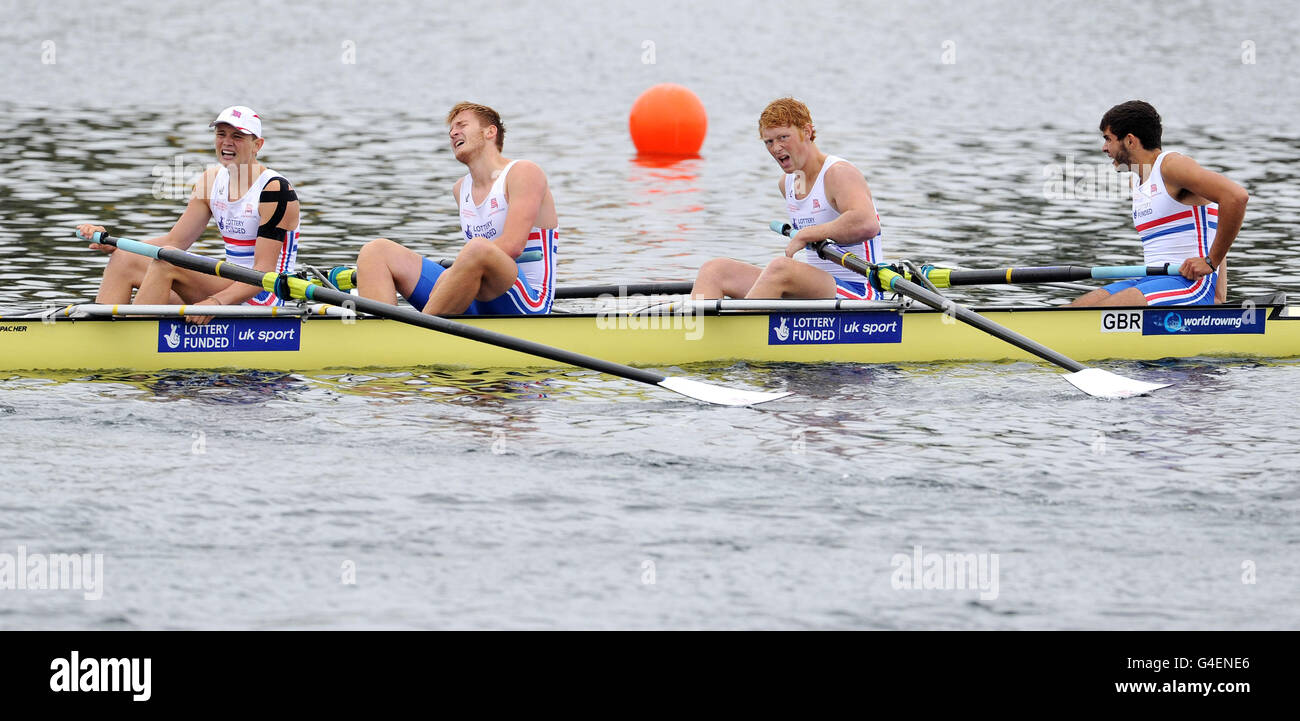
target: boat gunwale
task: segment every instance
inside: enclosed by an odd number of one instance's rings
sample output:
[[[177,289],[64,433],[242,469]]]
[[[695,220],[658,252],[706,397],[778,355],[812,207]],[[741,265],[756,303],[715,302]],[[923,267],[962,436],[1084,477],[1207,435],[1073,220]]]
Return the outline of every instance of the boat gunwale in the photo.
[[[1242,303],[1185,306],[1029,306],[1019,305],[967,306],[980,314],[999,313],[1076,312],[1169,310],[1179,308],[1189,310],[1244,310]],[[833,308],[815,309],[774,307],[770,308],[701,309],[698,314],[708,316],[745,316],[798,313],[803,314],[835,314],[895,312],[902,314],[939,314],[943,312],[923,306],[900,306],[893,308]],[[554,311],[547,314],[523,315],[445,315],[440,317],[460,322],[483,320],[524,320],[635,317],[646,315],[644,311],[612,310],[574,312]],[[77,317],[62,315],[16,316],[0,316],[0,323],[54,323],[100,321],[117,322],[155,322],[180,317],[171,315],[124,315]],[[360,321],[390,320],[364,314],[351,317],[309,314],[303,313],[280,316],[226,315],[221,320],[240,319],[298,320],[304,322],[331,321],[353,323]],[[1294,305],[1285,301],[1257,303],[1253,307],[1254,311],[1269,309],[1268,320],[1298,320],[1300,316],[1281,315],[1283,310]],[[696,314],[657,313],[664,316]]]

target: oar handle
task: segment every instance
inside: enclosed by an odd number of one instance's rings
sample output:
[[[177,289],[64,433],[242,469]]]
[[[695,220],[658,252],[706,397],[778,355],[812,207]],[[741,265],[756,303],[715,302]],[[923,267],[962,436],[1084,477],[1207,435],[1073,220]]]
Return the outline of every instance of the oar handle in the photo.
[[[161,247],[126,238],[116,238],[111,236],[106,232],[97,231],[91,235],[91,242],[100,244],[113,246],[126,251],[155,259],[158,259]]]
[[[104,232],[97,232],[92,235],[93,242],[116,247],[120,250],[171,263],[176,266],[257,287],[285,300],[313,299],[311,293],[313,287],[323,287],[319,280],[310,280],[286,273],[265,272],[163,246],[158,246],[130,239],[111,236]]]
[[[1173,263],[1167,263],[1158,265],[1142,266],[1109,266],[1095,267],[1091,269],[1091,279],[1120,279],[1138,277],[1181,275],[1181,266]]]
[[[1179,266],[1169,264],[1142,266],[1074,266],[1018,267],[964,270],[943,268],[927,265],[922,267],[922,273],[938,288],[957,286],[1069,282],[1092,279],[1111,280],[1156,276],[1179,275]]]
[[[543,253],[539,250],[534,250],[521,253],[515,260],[517,264],[522,263],[539,261],[543,259]],[[453,266],[455,260],[446,258],[442,258],[437,261],[443,268],[449,268]]]
[[[809,242],[806,246],[811,248],[822,258],[836,263],[865,277],[870,284],[880,289],[877,278],[878,271],[888,267],[883,265],[871,263],[849,252],[835,248],[833,253],[827,249],[835,244],[828,240]],[[769,229],[788,237],[793,237],[796,231],[791,224],[780,221],[772,221],[769,225]]]

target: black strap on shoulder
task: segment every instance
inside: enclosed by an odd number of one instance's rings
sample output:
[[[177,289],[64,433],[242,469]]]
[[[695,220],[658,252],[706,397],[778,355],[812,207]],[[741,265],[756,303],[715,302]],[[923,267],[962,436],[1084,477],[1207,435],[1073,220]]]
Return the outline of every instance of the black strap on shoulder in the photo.
[[[259,203],[275,202],[276,207],[271,218],[258,228],[258,236],[272,239],[284,242],[286,231],[278,226],[284,215],[289,202],[297,200],[296,193],[285,178],[277,176],[268,181],[267,186],[276,181],[280,181],[280,187],[275,190],[268,190],[264,187],[259,197]]]

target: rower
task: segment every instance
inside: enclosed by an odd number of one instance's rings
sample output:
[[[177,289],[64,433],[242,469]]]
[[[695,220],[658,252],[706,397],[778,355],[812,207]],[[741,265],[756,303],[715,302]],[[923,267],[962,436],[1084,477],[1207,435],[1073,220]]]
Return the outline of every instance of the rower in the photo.
[[[814,249],[806,247],[811,242],[831,239],[840,249],[873,263],[881,260],[881,224],[866,179],[856,167],[841,158],[821,152],[814,142],[816,133],[807,106],[790,97],[775,100],[767,106],[759,117],[759,133],[768,151],[785,173],[778,183],[796,232],[787,243],[785,254],[762,267],[727,258],[713,258],[700,268],[691,294],[696,298],[822,298],[879,299],[880,291],[867,284],[861,275],[819,257]],[[801,261],[793,258],[802,249]]]
[[[450,144],[456,159],[467,166],[469,172],[453,185],[453,196],[458,204],[461,227],[466,241],[449,269],[385,237],[369,242],[361,250],[357,260],[356,287],[360,296],[392,304],[399,292],[412,306],[430,314],[532,315],[549,313],[553,300],[558,219],[545,172],[534,162],[503,157],[505,127],[496,111],[484,105],[464,102],[456,104],[446,116]]]
[[[218,165],[208,168],[197,182],[184,213],[167,234],[147,241],[154,245],[188,249],[200,236],[210,220],[215,220],[224,240],[226,262],[263,271],[293,272],[298,247],[300,208],[295,191],[284,176],[256,161],[264,142],[260,116],[246,106],[231,106],[222,111],[212,122]],[[113,253],[114,247],[91,243],[90,247],[112,253],[95,302],[121,305],[131,301],[132,290],[137,287],[134,304],[160,304],[179,302],[195,305],[237,305],[272,306],[284,303],[271,292],[126,253]],[[106,229],[99,225],[83,224],[76,229],[86,239]],[[188,316],[192,322],[207,323],[211,316]]]
[[[1249,196],[1241,186],[1220,174],[1204,169],[1189,157],[1161,149],[1162,123],[1153,106],[1143,101],[1129,101],[1112,107],[1103,117],[1099,126],[1104,138],[1103,149],[1117,169],[1131,171],[1133,221],[1142,240],[1146,266],[1172,263],[1179,266],[1180,275],[1159,276],[1115,282],[1086,294],[1069,305],[1092,306],[1192,305],[1222,303],[1226,300],[1226,256],[1241,227]]]

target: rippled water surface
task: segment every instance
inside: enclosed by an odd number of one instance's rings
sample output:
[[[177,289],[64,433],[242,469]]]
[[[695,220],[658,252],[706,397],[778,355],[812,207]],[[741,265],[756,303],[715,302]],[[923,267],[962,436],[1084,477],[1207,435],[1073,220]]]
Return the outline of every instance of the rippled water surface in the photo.
[[[720,363],[671,370],[705,380],[794,391],[793,398],[753,409],[712,408],[584,370],[457,372],[428,368],[331,374],[211,373],[0,374],[0,551],[103,553],[105,596],[93,602],[72,591],[0,590],[0,628],[170,628],[175,627],[1298,628],[1300,457],[1291,441],[1290,396],[1300,384],[1296,362],[1191,360],[1106,367],[1175,386],[1154,396],[1114,403],[1081,397],[1048,366],[1028,363],[858,367]],[[445,109],[466,97],[500,108],[508,125],[507,155],[534,159],[547,170],[562,220],[560,284],[689,279],[702,261],[720,254],[761,262],[782,247],[765,222],[782,215],[776,168],[755,136],[756,115],[768,100],[791,92],[810,103],[822,148],[857,162],[872,183],[890,256],[967,266],[1137,262],[1141,252],[1123,198],[1045,199],[1051,167],[1071,165],[1109,183],[1095,123],[1110,104],[1140,96],[1166,117],[1165,144],[1242,183],[1252,194],[1245,227],[1231,253],[1232,298],[1300,287],[1292,224],[1300,205],[1300,92],[1294,73],[1300,25],[1290,4],[803,3],[501,3],[497,7],[280,3],[269,5],[5,3],[0,45],[0,309],[91,300],[105,260],[70,237],[75,224],[95,220],[135,238],[164,233],[184,206],[173,185],[213,161],[207,120],[235,101],[256,107],[266,120],[265,162],[292,179],[304,204],[301,260],[321,266],[352,262],[365,240],[389,236],[436,257],[454,255],[459,231],[448,188],[463,172],[443,142]],[[667,80],[691,86],[709,109],[709,135],[699,158],[665,165],[637,161],[626,132],[626,111],[644,87]],[[894,589],[894,555],[924,553],[999,554],[997,597],[968,590]],[[1078,291],[1031,287],[953,293],[962,300],[1058,304]],[[211,229],[199,250],[218,252]]]

